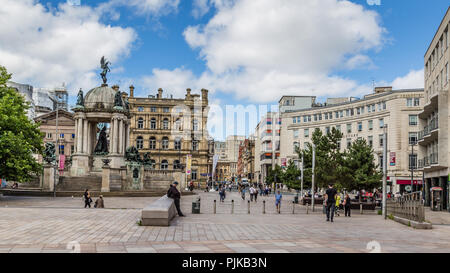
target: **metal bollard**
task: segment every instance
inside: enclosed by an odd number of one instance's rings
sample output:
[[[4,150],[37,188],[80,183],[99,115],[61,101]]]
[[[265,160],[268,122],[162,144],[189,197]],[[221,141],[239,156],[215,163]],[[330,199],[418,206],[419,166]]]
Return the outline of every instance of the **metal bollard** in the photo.
[[[363,206],[361,202],[360,205],[360,214],[363,214]]]
[[[292,214],[295,214],[295,201],[292,201]]]
[[[234,212],[234,200],[232,200],[231,203],[231,214],[235,213]]]
[[[250,201],[248,201],[248,214],[250,214]]]
[[[306,214],[309,214],[309,205],[307,202],[306,207]]]
[[[266,202],[264,199],[263,204],[263,214],[267,213],[265,211],[265,206]]]
[[[216,214],[216,200],[214,200],[214,214]]]

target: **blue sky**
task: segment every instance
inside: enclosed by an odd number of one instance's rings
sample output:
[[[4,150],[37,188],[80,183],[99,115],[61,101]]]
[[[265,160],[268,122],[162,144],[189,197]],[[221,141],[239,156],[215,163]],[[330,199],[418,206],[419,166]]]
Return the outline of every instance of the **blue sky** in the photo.
[[[373,80],[378,85],[392,85],[396,88],[410,88],[423,87],[423,56],[449,5],[448,0],[380,0],[380,5],[369,5],[367,0],[342,1],[334,0],[299,1],[295,0],[272,1],[268,0],[189,0],[80,0],[80,5],[69,5],[65,1],[1,0],[0,13],[7,13],[0,21],[0,61],[14,76],[13,80],[30,83],[37,87],[51,87],[65,81],[71,93],[70,103],[74,103],[76,93],[80,87],[86,91],[101,83],[98,66],[102,54],[111,60],[113,71],[109,77],[109,84],[119,84],[124,91],[132,83],[138,96],[154,95],[159,87],[176,97],[184,96],[186,87],[199,93],[200,88],[210,89],[210,102],[219,105],[275,105],[281,95],[316,95],[320,101],[329,96],[359,96],[371,92]]]

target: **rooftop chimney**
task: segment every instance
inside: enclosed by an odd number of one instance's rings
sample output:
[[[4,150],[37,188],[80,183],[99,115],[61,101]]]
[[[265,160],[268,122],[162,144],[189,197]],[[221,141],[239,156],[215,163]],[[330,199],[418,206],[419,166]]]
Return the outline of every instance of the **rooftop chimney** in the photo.
[[[201,92],[202,96],[202,100],[203,100],[207,101],[208,99],[208,90],[204,89],[202,89]]]
[[[131,84],[129,88],[130,90],[130,97],[133,97],[134,95],[134,86],[132,85]]]
[[[158,90],[158,98],[157,96],[158,99],[162,99],[162,96],[163,90],[164,89],[160,88]]]
[[[390,87],[375,87],[374,92],[375,94],[379,94],[380,93],[392,91],[392,86],[388,86]]]
[[[190,100],[191,98],[191,89],[189,88],[187,89],[186,90],[186,100]]]

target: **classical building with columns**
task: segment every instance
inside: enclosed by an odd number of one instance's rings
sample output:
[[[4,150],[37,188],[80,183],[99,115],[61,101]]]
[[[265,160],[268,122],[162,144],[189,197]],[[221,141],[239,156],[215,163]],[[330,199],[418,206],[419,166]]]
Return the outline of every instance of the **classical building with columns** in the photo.
[[[101,86],[94,88],[88,92],[84,98],[84,107],[75,107],[73,110],[75,113],[74,117],[75,121],[75,134],[76,136],[75,149],[72,159],[71,176],[81,176],[86,175],[92,172],[102,172],[102,160],[106,158],[111,160],[110,165],[113,168],[119,168],[125,165],[124,158],[126,148],[129,144],[130,114],[126,107],[115,107],[115,95],[119,91],[117,86],[110,88],[106,83]],[[98,153],[94,153],[97,143],[98,145],[97,135],[102,134],[98,125],[100,124],[109,126],[109,135],[107,142],[107,150],[104,154]],[[121,105],[125,105],[121,95]]]
[[[163,96],[163,89],[159,89],[157,94],[146,97],[134,97],[134,87],[130,85],[129,104],[131,117],[130,122],[130,143],[138,149],[141,154],[149,153],[152,164],[152,169],[164,171],[185,171],[188,155],[191,155],[191,169],[186,182],[193,181],[196,185],[205,185],[212,173],[212,162],[210,154],[211,146],[207,129],[208,105],[208,90],[202,89],[200,94],[191,94],[191,89],[187,89],[185,98],[174,98],[170,96]]]

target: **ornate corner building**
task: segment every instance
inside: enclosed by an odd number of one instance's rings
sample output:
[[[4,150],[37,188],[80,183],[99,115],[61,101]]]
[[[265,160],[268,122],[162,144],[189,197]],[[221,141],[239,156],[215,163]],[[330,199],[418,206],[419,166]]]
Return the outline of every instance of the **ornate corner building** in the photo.
[[[159,89],[157,94],[146,97],[134,97],[134,87],[130,86],[129,102],[131,118],[130,133],[130,145],[135,145],[141,154],[150,153],[151,157],[151,168],[158,170],[185,170],[188,156],[191,156],[191,174],[187,177],[188,181],[192,181],[197,185],[198,181],[204,186],[212,174],[211,149],[211,142],[207,131],[208,105],[208,90],[202,88],[201,95],[191,93],[191,89],[187,89],[185,97],[181,99],[170,96],[163,97],[163,90]]]

